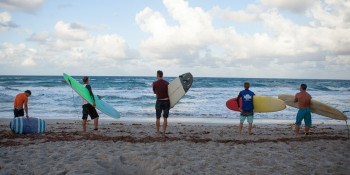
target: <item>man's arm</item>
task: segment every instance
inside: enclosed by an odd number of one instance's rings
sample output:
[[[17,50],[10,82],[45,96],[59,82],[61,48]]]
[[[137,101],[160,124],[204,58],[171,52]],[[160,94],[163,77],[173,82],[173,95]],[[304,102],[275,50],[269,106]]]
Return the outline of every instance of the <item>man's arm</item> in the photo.
[[[152,86],[154,94],[156,94],[155,85],[153,82]]]
[[[298,102],[298,96],[297,98],[298,94],[296,94],[294,99],[294,103]]]
[[[29,118],[28,111],[28,106],[27,102],[25,103],[24,104],[24,108],[26,115],[27,118]]]
[[[242,96],[240,92],[236,99],[238,106],[238,107],[241,111],[241,109],[239,101]]]
[[[86,87],[88,90],[92,99],[93,99],[93,106],[97,105],[95,103],[94,93],[93,95],[93,93],[90,85],[86,85]]]

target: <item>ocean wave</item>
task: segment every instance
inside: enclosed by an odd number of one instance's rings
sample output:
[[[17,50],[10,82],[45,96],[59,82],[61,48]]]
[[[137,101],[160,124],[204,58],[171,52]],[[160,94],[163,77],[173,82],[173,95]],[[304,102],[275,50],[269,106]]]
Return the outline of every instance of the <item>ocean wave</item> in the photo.
[[[228,99],[236,97],[243,88],[243,82],[247,81],[251,82],[251,90],[256,94],[276,97],[280,94],[294,94],[299,92],[299,87],[301,83],[305,83],[309,86],[308,90],[314,99],[325,103],[335,107],[340,110],[349,110],[350,88],[350,81],[326,80],[261,79],[229,78],[195,78],[192,87],[176,106],[170,110],[170,116],[176,118],[218,118],[237,119],[240,114],[227,109],[225,104]],[[16,94],[28,89],[32,90],[32,95],[29,99],[29,103],[30,113],[36,116],[63,118],[81,118],[81,97],[64,82],[62,76],[24,76],[12,77],[0,76],[0,117],[7,116],[12,116],[13,101]],[[155,117],[155,111],[154,107],[156,98],[152,90],[152,84],[156,77],[93,77],[91,83],[94,94],[103,96],[103,100],[110,104],[121,113],[121,117]],[[288,107],[284,110],[276,113],[255,114],[256,118],[277,119],[285,119],[294,120],[297,110],[293,108]],[[170,77],[166,79],[170,81],[175,77]],[[81,81],[81,77],[77,77],[77,80]],[[106,117],[103,113],[101,117]]]

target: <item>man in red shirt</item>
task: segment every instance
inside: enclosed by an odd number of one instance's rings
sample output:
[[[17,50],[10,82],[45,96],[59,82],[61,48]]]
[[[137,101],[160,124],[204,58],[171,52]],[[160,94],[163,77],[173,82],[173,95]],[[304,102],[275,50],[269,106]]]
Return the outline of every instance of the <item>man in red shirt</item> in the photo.
[[[27,118],[29,118],[28,111],[28,98],[31,94],[31,92],[30,90],[26,90],[24,93],[20,93],[16,95],[14,103],[14,117],[23,117],[24,115],[24,110]]]
[[[160,119],[162,111],[163,111],[163,120],[164,118],[163,127],[163,138],[165,138],[165,134],[167,126],[167,119],[169,115],[170,105],[170,103],[168,93],[168,87],[169,83],[165,80],[163,80],[163,72],[159,70],[157,72],[157,81],[153,82],[153,88],[154,94],[156,94],[157,99],[155,107],[156,111],[156,118],[157,136],[160,136]]]

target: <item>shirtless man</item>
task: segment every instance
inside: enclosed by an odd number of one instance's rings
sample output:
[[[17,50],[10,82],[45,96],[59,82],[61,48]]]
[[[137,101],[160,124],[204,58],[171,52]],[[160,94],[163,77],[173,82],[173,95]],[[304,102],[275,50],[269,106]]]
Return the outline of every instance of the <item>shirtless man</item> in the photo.
[[[303,119],[304,119],[305,125],[305,135],[309,135],[309,130],[311,126],[312,122],[311,117],[310,104],[311,106],[311,98],[312,98],[310,94],[306,92],[307,86],[306,84],[301,84],[300,88],[300,92],[295,95],[295,97],[294,102],[298,102],[299,111],[298,111],[296,119],[296,123],[295,131],[296,135],[299,135],[300,126]]]

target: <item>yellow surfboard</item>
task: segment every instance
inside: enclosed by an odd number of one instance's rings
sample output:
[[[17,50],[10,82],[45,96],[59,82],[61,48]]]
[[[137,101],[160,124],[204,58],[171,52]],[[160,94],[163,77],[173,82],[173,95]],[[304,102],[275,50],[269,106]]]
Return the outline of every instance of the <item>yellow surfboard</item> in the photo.
[[[286,104],[281,100],[274,97],[268,96],[258,96],[254,95],[253,98],[253,100],[254,112],[261,113],[270,112],[274,112],[282,110],[286,108]],[[236,98],[231,98],[233,99],[229,99],[226,103],[227,108],[232,110],[235,111],[239,111],[239,110]],[[240,105],[242,103],[241,99],[240,101]]]
[[[324,116],[334,119],[341,120],[347,120],[347,116],[342,112],[335,108],[328,105],[315,100],[311,100],[311,112]],[[293,107],[298,108],[298,103],[295,103],[294,100],[295,96],[294,95],[282,94],[277,97],[282,100],[289,106]]]

